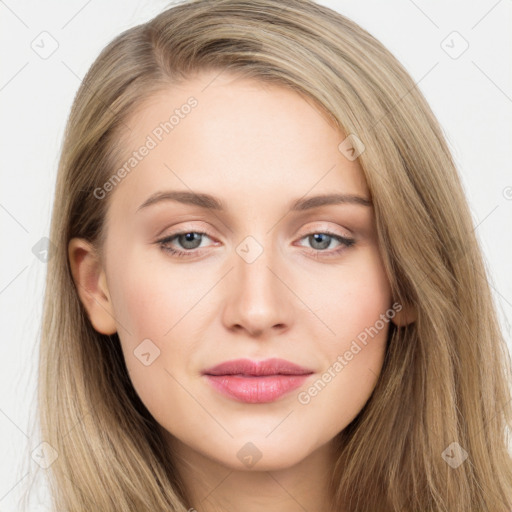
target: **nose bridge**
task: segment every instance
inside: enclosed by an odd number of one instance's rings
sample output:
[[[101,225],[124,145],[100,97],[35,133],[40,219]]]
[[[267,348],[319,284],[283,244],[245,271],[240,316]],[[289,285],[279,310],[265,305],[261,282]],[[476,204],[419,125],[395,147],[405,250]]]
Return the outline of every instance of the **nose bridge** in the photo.
[[[236,248],[237,257],[235,260],[235,271],[237,284],[245,294],[259,300],[271,300],[273,295],[280,292],[276,289],[275,276],[269,269],[276,266],[276,249],[270,236],[259,235],[257,239],[254,235],[248,235],[239,244]]]
[[[232,286],[224,320],[228,327],[236,326],[244,328],[253,334],[257,332],[260,333],[277,326],[281,328],[289,323],[290,318],[289,311],[290,306],[286,288],[276,276],[282,266],[278,263],[279,253],[276,246],[272,242],[272,237],[266,236],[262,235],[248,235],[241,241],[235,249],[234,262],[234,271],[232,275]]]

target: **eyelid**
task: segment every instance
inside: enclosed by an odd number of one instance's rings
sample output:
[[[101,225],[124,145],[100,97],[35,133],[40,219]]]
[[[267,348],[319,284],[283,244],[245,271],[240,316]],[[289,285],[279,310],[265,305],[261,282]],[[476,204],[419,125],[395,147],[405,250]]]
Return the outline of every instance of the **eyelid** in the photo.
[[[339,232],[340,226],[333,229],[327,226],[326,221],[318,221],[310,225],[306,228],[301,229],[297,239],[301,239],[308,235],[315,233],[324,233],[345,238],[353,238],[354,236],[352,232],[346,228],[343,228],[345,232]],[[189,225],[186,222],[174,231],[167,235],[163,235],[167,228],[163,230],[156,235],[159,238],[167,238],[188,232],[195,232],[202,233],[215,240],[217,237],[209,230],[207,223],[198,220],[196,221],[189,221],[197,224]]]
[[[199,220],[193,220],[191,221],[185,221],[172,226],[167,225],[164,229],[160,230],[155,236],[160,238],[164,237],[173,236],[180,233],[187,232],[204,232],[209,236],[213,236],[209,228],[209,224],[203,221]],[[168,235],[163,234],[169,230],[173,231]]]
[[[304,232],[304,235],[300,236],[300,238],[307,235],[314,233],[328,233],[332,235],[340,236],[344,238],[353,238],[354,234],[349,230],[347,228],[343,228],[337,224],[337,228],[331,228],[326,221],[319,221],[311,225],[307,224],[307,228],[301,229],[301,233]],[[344,231],[339,232],[342,228]],[[332,222],[329,224],[333,224]]]

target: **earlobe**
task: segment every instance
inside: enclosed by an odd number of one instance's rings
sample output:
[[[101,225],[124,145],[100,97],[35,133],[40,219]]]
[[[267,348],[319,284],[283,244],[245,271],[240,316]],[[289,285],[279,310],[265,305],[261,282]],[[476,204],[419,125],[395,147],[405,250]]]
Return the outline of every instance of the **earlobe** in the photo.
[[[90,243],[83,239],[79,238],[74,238],[70,240],[68,247],[68,256],[73,277],[80,299],[86,310],[90,321],[96,331],[107,335],[114,334],[117,330],[112,303],[108,289],[105,272],[98,257],[95,249]]]
[[[394,317],[390,320],[398,327],[403,327],[416,321],[417,319],[417,311],[413,304],[407,304],[402,306],[401,310],[396,310]]]

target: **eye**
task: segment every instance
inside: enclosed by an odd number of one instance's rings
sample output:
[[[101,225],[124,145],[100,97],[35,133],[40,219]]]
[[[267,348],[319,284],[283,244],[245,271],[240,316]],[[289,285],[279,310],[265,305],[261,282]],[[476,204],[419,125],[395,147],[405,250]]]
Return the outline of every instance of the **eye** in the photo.
[[[204,232],[194,231],[187,231],[173,234],[158,241],[161,249],[173,255],[180,257],[187,257],[197,255],[197,251],[194,251],[199,248],[204,237],[210,238],[208,234]],[[175,249],[169,244],[175,240],[186,250]]]
[[[157,241],[162,250],[176,257],[188,257],[199,256],[202,252],[201,243],[205,237],[211,239],[207,232],[193,231],[186,231],[173,234]],[[325,257],[335,256],[339,254],[356,243],[354,239],[345,237],[326,231],[318,231],[304,236],[299,240],[306,240],[312,245],[311,250],[315,256],[325,252]],[[327,251],[333,241],[341,245],[336,249]],[[171,245],[175,240],[182,249],[174,247]]]
[[[306,239],[311,245],[315,254],[323,253],[327,256],[335,256],[342,252],[347,248],[353,246],[355,242],[354,238],[349,238],[329,232],[321,231],[313,233],[307,235],[300,240]],[[341,246],[334,250],[330,251],[326,251],[331,245],[333,241],[341,244]]]

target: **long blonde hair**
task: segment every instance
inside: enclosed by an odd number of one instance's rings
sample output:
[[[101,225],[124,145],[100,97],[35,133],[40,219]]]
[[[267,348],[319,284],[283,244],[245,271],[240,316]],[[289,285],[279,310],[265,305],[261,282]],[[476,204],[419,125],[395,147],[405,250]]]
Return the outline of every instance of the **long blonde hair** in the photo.
[[[512,461],[507,438],[512,421],[510,386],[510,355],[499,326],[485,268],[457,171],[438,123],[417,86],[399,62],[369,33],[338,13],[307,0],[197,0],[173,6],[146,23],[128,29],[113,40],[96,59],[79,88],[68,121],[60,159],[50,236],[56,250],[49,257],[40,351],[38,401],[41,438],[59,454],[47,471],[55,510],[70,512],[186,511],[190,505],[168,448],[159,434],[158,425],[134,391],[128,376],[117,334],[107,337],[94,330],[80,301],[70,270],[67,249],[71,237],[83,237],[101,247],[109,198],[99,201],[93,194],[115,171],[123,153],[119,135],[129,129],[126,124],[145,99],[203,70],[227,72],[286,87],[312,99],[342,135],[355,134],[366,146],[359,159],[374,205],[380,248],[395,300],[415,307],[417,320],[406,327],[391,326],[384,365],[375,390],[359,415],[336,437],[337,461],[332,473],[333,510],[365,512],[388,511],[503,512],[512,508]],[[458,468],[448,464],[443,454],[460,446],[469,456]]]

